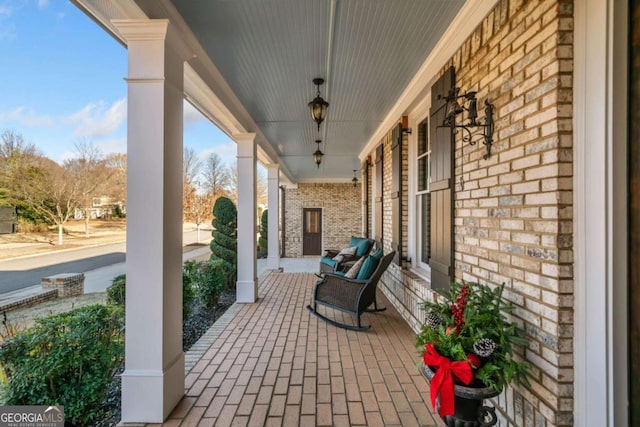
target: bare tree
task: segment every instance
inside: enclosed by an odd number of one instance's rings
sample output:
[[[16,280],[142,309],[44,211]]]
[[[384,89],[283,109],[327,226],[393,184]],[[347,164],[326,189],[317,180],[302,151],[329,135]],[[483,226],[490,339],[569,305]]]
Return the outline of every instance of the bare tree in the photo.
[[[16,191],[23,201],[35,210],[55,223],[58,228],[58,245],[63,244],[63,226],[81,205],[80,198],[80,191],[78,182],[70,171],[47,158],[37,156],[24,163],[18,172],[18,178],[16,182]]]
[[[206,159],[204,163],[203,173],[204,187],[205,191],[216,197],[226,194],[230,179],[229,172],[222,161],[220,157],[217,153],[211,153]]]
[[[185,186],[183,197],[184,203],[184,220],[192,222],[196,224],[197,236],[197,242],[200,243],[200,228],[203,223],[212,221],[212,208],[216,198],[210,193],[199,194],[196,187],[199,183],[195,182],[194,185]]]
[[[263,169],[262,168],[258,168],[256,179],[256,196],[257,204],[260,205],[266,206],[268,201],[267,200],[268,193],[267,184],[267,178]]]
[[[106,194],[113,199],[114,203],[126,203],[127,189],[127,154],[121,153],[114,153],[107,156],[105,160],[106,167],[111,170],[111,177],[108,183],[108,186]]]
[[[193,185],[202,168],[202,164],[198,157],[198,156],[194,149],[190,147],[184,147],[183,152],[183,184],[189,186]]]
[[[25,142],[23,136],[11,130],[5,130],[0,135],[0,203],[5,205],[18,206],[21,219],[30,220],[36,222],[48,219],[40,213],[36,211],[28,204],[23,201],[20,195],[19,187],[25,177],[24,171],[40,154],[34,145]]]
[[[238,189],[238,174],[237,161],[227,168],[228,181],[225,188],[230,199],[234,201],[237,205],[238,195],[237,191]]]
[[[4,130],[0,136],[0,187],[6,192],[8,197],[13,197],[12,190],[14,186],[17,173],[25,162],[39,154],[37,150],[33,144],[27,144],[22,136],[11,130]]]
[[[31,156],[39,154],[34,144],[31,144],[26,142],[21,134],[19,134],[12,130],[4,130],[0,135],[0,159],[9,159],[24,156]]]
[[[228,182],[227,180],[226,190],[230,198],[237,204],[238,190],[238,173],[237,162],[229,166],[227,170]],[[262,168],[257,169],[256,182],[256,201],[258,205],[267,205],[267,178]]]
[[[106,162],[102,153],[99,148],[89,141],[83,140],[75,144],[76,152],[76,157],[65,162],[64,167],[71,175],[76,182],[78,189],[80,202],[84,212],[85,224],[85,235],[89,236],[89,224],[94,197],[102,196],[106,192],[108,181],[111,177],[112,171],[106,166]]]

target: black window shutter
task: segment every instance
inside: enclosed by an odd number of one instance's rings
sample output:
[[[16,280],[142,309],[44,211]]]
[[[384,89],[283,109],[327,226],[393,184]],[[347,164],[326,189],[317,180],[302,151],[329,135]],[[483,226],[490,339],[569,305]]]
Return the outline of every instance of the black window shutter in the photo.
[[[449,91],[455,84],[455,69],[451,66],[434,84],[431,88],[431,101],[429,127],[431,142],[431,158],[430,165],[431,181],[430,185],[431,201],[431,249],[429,263],[431,270],[431,289],[448,289],[454,278],[453,261],[454,257],[453,236],[453,183],[454,143],[453,134],[450,128],[440,126],[443,122],[445,111],[445,102],[443,98],[447,96]]]
[[[391,244],[392,248],[396,253],[393,261],[398,265],[401,265],[402,255],[402,128],[402,124],[398,124],[392,131],[392,143],[391,147],[392,159],[392,174],[391,191],[392,213],[392,240]]]
[[[375,238],[382,244],[383,240],[383,182],[383,173],[384,175],[383,166],[384,165],[383,158],[383,146],[381,143],[376,150],[376,171],[375,169],[376,185],[375,210],[376,217],[375,220]]]

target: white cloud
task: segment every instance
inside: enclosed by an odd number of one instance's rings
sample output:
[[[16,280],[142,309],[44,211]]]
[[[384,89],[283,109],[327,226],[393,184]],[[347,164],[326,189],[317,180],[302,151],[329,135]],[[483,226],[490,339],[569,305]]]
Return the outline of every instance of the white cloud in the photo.
[[[15,25],[9,25],[2,28],[0,28],[0,41],[3,41],[14,40],[17,36]]]
[[[49,3],[49,1],[47,0],[38,0],[38,7],[39,9],[43,9],[47,7]]]
[[[219,144],[214,147],[205,149],[199,153],[199,157],[203,162],[211,153],[215,153],[219,155],[223,163],[230,166],[236,163],[237,157],[237,144],[234,142],[226,142],[228,143]]]
[[[76,152],[72,151],[65,151],[61,153],[60,153],[57,158],[52,160],[56,160],[59,164],[63,164],[65,161],[73,159],[78,157]]]
[[[114,153],[126,153],[126,149],[127,149],[126,145],[127,141],[125,136],[120,138],[108,139],[98,142],[97,147],[106,155]]]
[[[199,122],[205,121],[206,119],[192,104],[185,100],[183,108],[183,115],[184,127],[192,125]]]
[[[116,153],[126,153],[126,137],[117,138],[107,139],[95,142],[91,141],[102,154],[106,156]],[[75,149],[71,149],[67,146],[62,151],[51,156],[54,160],[61,164],[68,160],[78,158],[79,153]]]
[[[73,132],[75,136],[81,137],[98,138],[108,136],[114,133],[124,121],[126,117],[126,107],[127,109],[126,99],[123,98],[115,102],[109,107],[102,101],[95,103],[90,103],[77,112],[67,117],[66,121],[75,127]]]
[[[12,15],[13,11],[13,9],[5,3],[4,4],[0,4],[0,19],[6,18]]]
[[[16,122],[24,126],[31,127],[50,127],[54,125],[54,121],[52,117],[47,115],[38,115],[35,110],[24,106],[21,106],[9,111],[0,111],[0,122]]]

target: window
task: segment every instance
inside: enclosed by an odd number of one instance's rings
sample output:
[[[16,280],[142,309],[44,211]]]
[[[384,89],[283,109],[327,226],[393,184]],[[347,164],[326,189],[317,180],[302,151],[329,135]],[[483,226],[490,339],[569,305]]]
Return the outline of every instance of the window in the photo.
[[[417,201],[416,205],[417,211],[417,219],[418,239],[417,243],[418,263],[419,267],[429,270],[428,264],[430,256],[431,197],[429,192],[430,174],[429,164],[430,166],[431,147],[429,137],[428,119],[426,119],[418,125],[417,146]]]

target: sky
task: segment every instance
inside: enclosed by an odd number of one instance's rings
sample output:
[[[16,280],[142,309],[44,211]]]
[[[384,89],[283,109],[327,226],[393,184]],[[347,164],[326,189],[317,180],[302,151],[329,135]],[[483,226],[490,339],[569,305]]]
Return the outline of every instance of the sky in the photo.
[[[127,53],[124,47],[67,0],[0,0],[0,103],[0,131],[12,130],[22,135],[28,143],[32,143],[46,156],[58,162],[73,157],[76,143],[83,141],[93,143],[105,154],[126,152],[126,93]],[[228,165],[235,162],[236,144],[185,101],[184,146],[192,148],[203,158],[215,150]]]

